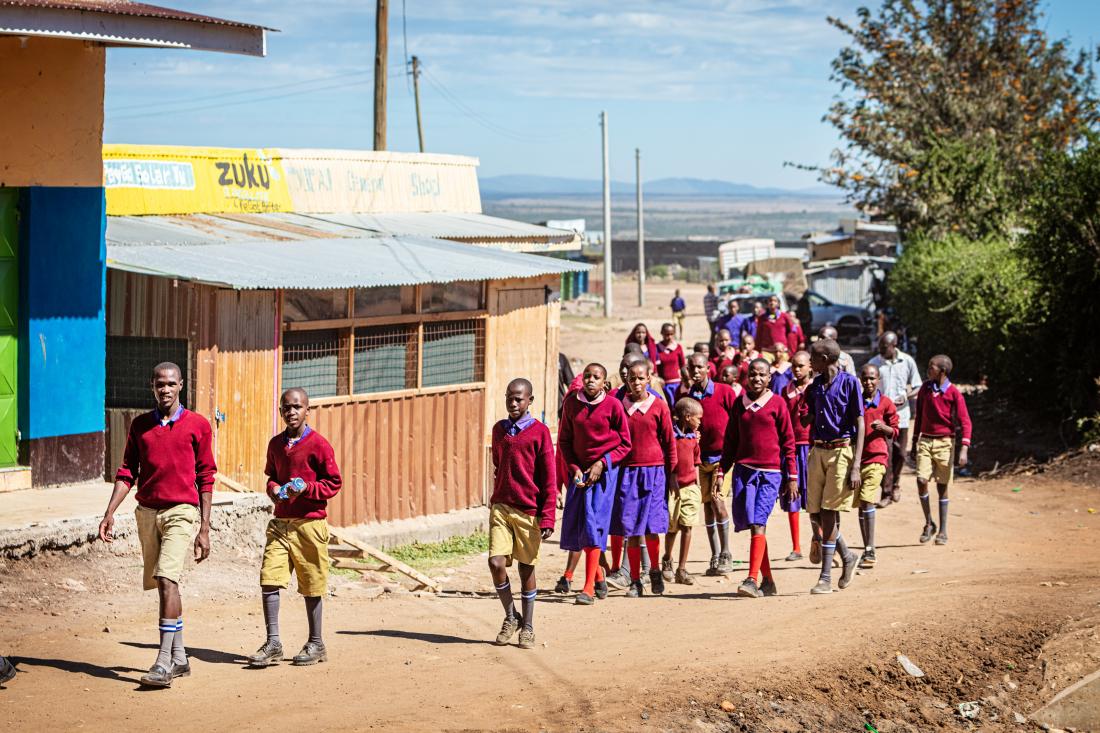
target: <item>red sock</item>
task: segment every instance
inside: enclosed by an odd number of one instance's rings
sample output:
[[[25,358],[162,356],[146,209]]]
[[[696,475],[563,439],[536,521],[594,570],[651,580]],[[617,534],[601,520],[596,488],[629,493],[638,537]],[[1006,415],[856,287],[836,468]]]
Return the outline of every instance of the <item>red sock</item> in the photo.
[[[627,554],[630,571],[630,576],[632,580],[640,580],[641,554],[641,547],[631,545],[627,547]]]
[[[764,580],[772,580],[772,575],[768,551],[766,536],[761,536],[764,540],[763,544],[764,548],[762,556],[761,569]]]
[[[622,551],[625,539],[621,536],[610,535],[610,551],[612,555],[611,564],[611,572],[613,573],[619,570],[621,566]]]
[[[573,579],[574,572],[570,570],[565,570],[567,571],[564,571],[563,575],[567,580],[571,582]]]
[[[660,547],[659,538],[647,536],[645,540],[651,566],[651,570],[658,570],[661,568],[660,557]]]
[[[595,547],[587,547],[583,549],[585,564],[585,583],[583,587],[583,592],[590,596],[594,596],[594,586],[597,579],[597,573],[599,569],[599,560],[600,550]]]
[[[766,539],[764,535],[752,535],[750,539],[749,568],[748,577],[755,582],[758,576],[765,553],[766,545]]]
[[[794,552],[799,553],[801,552],[800,547],[799,526],[800,512],[789,512],[788,515],[793,548]]]

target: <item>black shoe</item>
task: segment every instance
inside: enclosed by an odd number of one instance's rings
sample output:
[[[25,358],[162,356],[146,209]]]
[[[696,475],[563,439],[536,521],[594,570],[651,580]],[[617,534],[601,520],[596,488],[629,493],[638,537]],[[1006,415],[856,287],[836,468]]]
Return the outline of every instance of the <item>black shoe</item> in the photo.
[[[505,618],[500,631],[496,637],[495,642],[496,645],[506,645],[511,639],[523,626],[521,615],[515,614]]]
[[[665,582],[662,570],[650,570],[650,586],[651,592],[655,595],[662,595],[665,591]]]
[[[644,588],[640,580],[633,580],[630,587],[624,595],[629,598],[638,598],[644,596]]]
[[[920,543],[926,543],[931,540],[936,533],[937,527],[935,523],[926,524],[920,537]]]
[[[4,657],[0,657],[0,684],[6,683],[15,677],[17,673],[15,666]]]
[[[190,676],[191,669],[188,661],[181,664],[174,663],[173,661],[171,670],[173,679]]]
[[[605,582],[612,587],[619,589],[629,588],[630,580],[629,574],[625,567],[620,566],[618,570],[605,574]]]
[[[743,597],[756,598],[762,597],[762,593],[757,584],[752,578],[746,578],[740,585],[736,594]]]
[[[608,595],[608,584],[605,579],[594,582],[594,587],[595,597],[600,600],[606,599]]]
[[[838,588],[843,589],[847,588],[851,582],[858,564],[858,558],[854,552],[849,551],[848,555],[842,558],[843,567],[841,577],[838,582]]]
[[[320,642],[307,641],[300,652],[292,660],[292,664],[296,666],[308,666],[327,661],[327,651],[324,644]]]
[[[718,568],[719,560],[717,554],[710,559],[708,568],[705,572],[705,575],[712,577],[722,574],[718,572]]]
[[[595,602],[595,598],[582,591],[575,596],[574,605],[593,605]]]
[[[247,658],[248,666],[257,667],[264,667],[269,666],[284,659],[284,651],[280,642],[269,639],[252,655]]]
[[[570,592],[570,581],[563,575],[559,580],[556,585],[554,589],[555,592],[561,594],[566,594]]]
[[[778,594],[777,586],[772,578],[765,578],[760,586],[760,590],[765,597],[772,597]]]
[[[859,564],[859,569],[869,570],[875,567],[877,560],[874,548],[870,548],[865,550],[860,559]]]
[[[719,575],[726,575],[732,573],[734,569],[734,563],[731,552],[726,552],[720,553],[716,570]]]
[[[144,686],[169,688],[171,686],[172,680],[172,674],[170,670],[159,664],[154,664],[147,673],[140,678],[140,684]]]

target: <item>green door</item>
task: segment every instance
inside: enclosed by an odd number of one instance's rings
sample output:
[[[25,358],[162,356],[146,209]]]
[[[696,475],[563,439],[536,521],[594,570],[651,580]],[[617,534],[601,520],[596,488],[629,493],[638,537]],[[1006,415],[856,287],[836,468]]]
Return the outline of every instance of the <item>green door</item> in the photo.
[[[19,193],[18,189],[0,188],[0,467],[17,465],[18,451],[17,403],[18,330],[17,309],[19,288],[17,255],[18,215],[17,208]]]

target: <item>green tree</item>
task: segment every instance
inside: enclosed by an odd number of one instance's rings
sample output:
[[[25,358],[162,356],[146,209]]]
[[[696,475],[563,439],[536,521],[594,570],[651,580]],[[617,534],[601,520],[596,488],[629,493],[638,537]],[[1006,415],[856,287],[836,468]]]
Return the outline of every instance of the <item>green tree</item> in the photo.
[[[1042,30],[1037,0],[887,0],[876,13],[861,7],[856,24],[828,18],[850,41],[832,62],[832,78],[841,89],[825,119],[838,128],[844,144],[833,153],[832,166],[818,170],[823,180],[846,189],[850,201],[864,212],[885,214],[896,221],[903,233],[922,231],[937,235],[955,231],[975,238],[1008,230],[1027,197],[1032,175],[1049,155],[1076,145],[1099,118],[1088,54],[1071,55],[1064,40],[1050,41]]]

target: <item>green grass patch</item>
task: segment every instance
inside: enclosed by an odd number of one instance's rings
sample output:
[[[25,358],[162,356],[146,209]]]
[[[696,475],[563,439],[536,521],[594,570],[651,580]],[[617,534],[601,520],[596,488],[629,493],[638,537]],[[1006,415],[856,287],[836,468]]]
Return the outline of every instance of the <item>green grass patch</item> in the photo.
[[[470,535],[453,537],[442,542],[428,543],[415,543],[400,546],[387,550],[387,554],[412,566],[420,571],[456,564],[474,555],[486,552],[489,546],[489,536],[487,532],[479,531]]]

